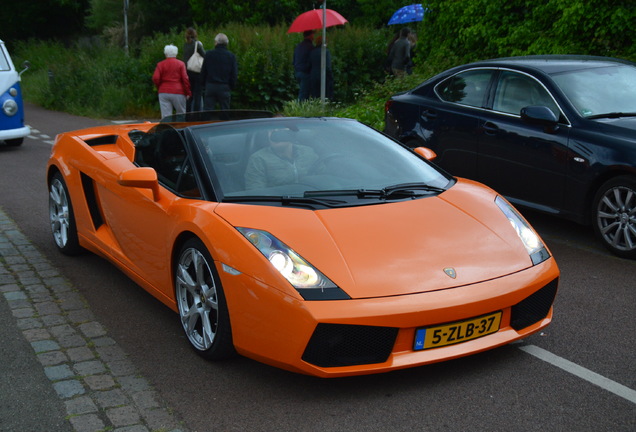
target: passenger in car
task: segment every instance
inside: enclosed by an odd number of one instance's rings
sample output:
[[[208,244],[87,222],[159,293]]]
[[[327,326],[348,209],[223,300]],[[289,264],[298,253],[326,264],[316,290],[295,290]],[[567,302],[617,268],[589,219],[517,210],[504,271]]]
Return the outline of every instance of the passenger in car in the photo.
[[[310,169],[319,158],[312,148],[295,143],[294,131],[289,130],[274,130],[269,137],[269,146],[259,150],[250,156],[245,173],[245,185],[247,190],[297,183],[305,176],[309,174]]]

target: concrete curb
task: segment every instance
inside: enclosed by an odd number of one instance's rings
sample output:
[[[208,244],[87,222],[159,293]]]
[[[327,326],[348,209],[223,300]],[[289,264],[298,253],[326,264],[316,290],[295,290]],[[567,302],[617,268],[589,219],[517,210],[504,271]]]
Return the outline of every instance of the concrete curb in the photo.
[[[20,231],[15,223],[0,208],[0,293],[7,302],[19,329],[32,348],[55,392],[65,405],[68,419],[75,432],[89,432],[105,430],[127,432],[169,431],[186,432],[183,424],[163,401],[145,378],[141,377],[127,355],[108,334],[106,329],[98,322],[81,295],[46,259]]]

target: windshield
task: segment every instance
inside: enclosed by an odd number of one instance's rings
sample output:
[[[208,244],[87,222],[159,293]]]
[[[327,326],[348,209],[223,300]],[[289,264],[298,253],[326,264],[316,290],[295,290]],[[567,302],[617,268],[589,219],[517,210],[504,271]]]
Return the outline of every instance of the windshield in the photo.
[[[264,121],[220,123],[196,126],[191,129],[211,176],[217,195],[227,201],[257,201],[261,198],[276,199],[282,204],[295,205],[304,201],[328,205],[346,203],[354,199],[398,199],[439,193],[449,184],[450,178],[405,148],[378,132],[355,121],[342,119],[318,119],[278,118]]]
[[[584,117],[600,117],[607,114],[626,113],[636,113],[636,67],[628,65],[616,65],[571,71],[552,76],[553,78],[580,114]]]

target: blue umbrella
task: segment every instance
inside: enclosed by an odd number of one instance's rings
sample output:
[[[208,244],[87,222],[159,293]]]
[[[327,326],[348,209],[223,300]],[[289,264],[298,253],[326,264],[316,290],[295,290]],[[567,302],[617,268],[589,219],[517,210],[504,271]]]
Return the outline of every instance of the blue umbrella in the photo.
[[[396,11],[391,18],[388,23],[388,25],[422,21],[424,16],[425,10],[421,4],[414,4],[405,6]]]

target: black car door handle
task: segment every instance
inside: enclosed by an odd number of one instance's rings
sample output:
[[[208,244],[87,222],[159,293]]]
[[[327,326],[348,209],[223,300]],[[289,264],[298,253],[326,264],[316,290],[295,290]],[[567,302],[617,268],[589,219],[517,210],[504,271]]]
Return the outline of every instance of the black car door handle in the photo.
[[[491,122],[485,122],[483,126],[484,132],[488,135],[495,135],[499,132],[499,127],[495,124]]]
[[[436,114],[435,110],[429,109],[423,109],[421,113],[421,118],[425,121],[427,121],[435,119],[437,116],[437,112]]]

